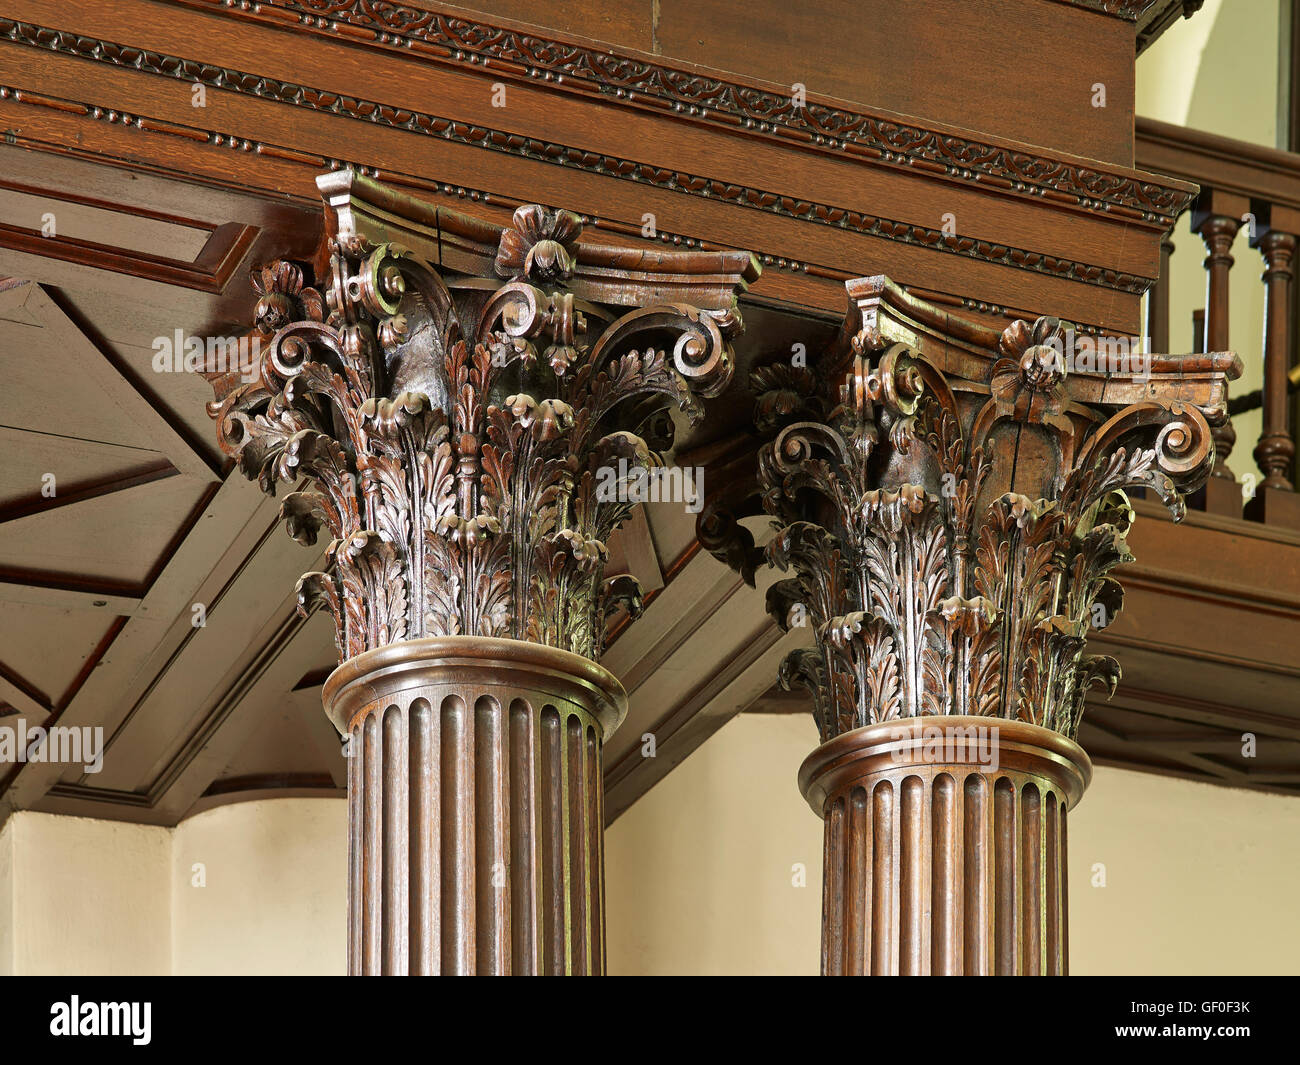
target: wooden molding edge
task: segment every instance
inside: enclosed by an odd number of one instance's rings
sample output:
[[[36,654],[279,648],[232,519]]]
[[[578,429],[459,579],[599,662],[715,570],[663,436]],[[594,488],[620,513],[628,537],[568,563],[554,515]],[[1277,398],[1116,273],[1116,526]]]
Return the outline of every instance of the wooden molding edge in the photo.
[[[62,261],[89,268],[109,271],[156,282],[220,295],[253,244],[259,232],[257,227],[235,223],[224,224],[212,232],[199,256],[191,263],[65,236],[45,237],[36,231],[0,222],[0,249]]]
[[[417,61],[435,61],[483,73],[489,62],[492,77],[545,78],[551,91],[593,95],[622,106],[668,112],[681,121],[717,126],[748,136],[772,139],[810,151],[854,155],[880,165],[956,178],[965,170],[993,181],[991,188],[1013,195],[1036,195],[1083,207],[1100,204],[1105,212],[1169,225],[1190,202],[1195,190],[1183,182],[1007,140],[974,140],[969,131],[879,109],[871,110],[828,96],[809,94],[807,107],[794,107],[787,87],[619,46],[595,46],[559,32],[445,4],[409,6],[397,0],[378,8],[367,0],[267,0],[256,5],[230,5],[224,0],[165,0],[175,6],[329,38],[332,42],[379,49]],[[1077,6],[1147,8],[1158,0],[1059,0]],[[1115,14],[1133,22],[1139,15]]]

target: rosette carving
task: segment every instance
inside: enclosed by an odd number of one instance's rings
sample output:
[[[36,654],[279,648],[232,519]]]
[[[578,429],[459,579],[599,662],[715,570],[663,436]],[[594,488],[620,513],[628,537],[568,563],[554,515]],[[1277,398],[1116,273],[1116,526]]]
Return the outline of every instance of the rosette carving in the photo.
[[[501,230],[491,263],[504,282],[445,278],[417,252],[397,242],[373,242],[344,221],[325,243],[319,288],[307,266],[282,261],[255,271],[255,327],[262,354],[256,381],[209,373],[218,397],[210,407],[222,446],[270,494],[287,485],[280,511],[293,538],[312,545],[324,529],[330,537],[326,571],[306,574],[298,584],[300,611],[322,605],[333,616],[340,659],[395,641],[456,634],[520,638],[596,658],[603,646],[607,613],[639,610],[641,593],[630,576],[605,577],[606,541],[637,504],[597,496],[598,472],[607,465],[635,472],[660,464],[672,441],[668,407],[696,422],[703,415],[699,398],[724,388],[730,372],[729,340],[741,327],[733,306],[705,310],[677,301],[587,299],[619,292],[574,280],[585,255],[578,216],[533,206],[517,210],[513,227]],[[714,264],[682,254],[684,280]],[[368,186],[361,193],[395,203],[388,191]],[[462,223],[466,233],[482,235],[486,223]],[[597,267],[617,256],[597,248]]]
[[[814,646],[792,652],[781,669],[781,683],[809,688],[822,740],[877,722],[923,715],[978,715],[1030,722],[1074,737],[1089,687],[1102,683],[1113,692],[1120,672],[1114,659],[1085,654],[1089,631],[1112,623],[1123,604],[1122,589],[1110,572],[1132,559],[1125,540],[1134,516],[1126,492],[1141,488],[1162,499],[1180,520],[1184,494],[1204,482],[1215,460],[1209,421],[1220,413],[1224,376],[1234,376],[1235,357],[1196,380],[1165,355],[1131,402],[1099,404],[1096,377],[1067,375],[1050,342],[1064,333],[1056,319],[1014,323],[1001,336],[971,324],[964,328],[879,279],[850,345],[829,350],[814,374],[776,366],[754,371],[755,423],[766,439],[757,458],[762,509],[776,520],[765,558],[787,576],[770,587],[767,608],[782,628],[808,626]],[[907,321],[891,317],[889,301],[906,302]]]

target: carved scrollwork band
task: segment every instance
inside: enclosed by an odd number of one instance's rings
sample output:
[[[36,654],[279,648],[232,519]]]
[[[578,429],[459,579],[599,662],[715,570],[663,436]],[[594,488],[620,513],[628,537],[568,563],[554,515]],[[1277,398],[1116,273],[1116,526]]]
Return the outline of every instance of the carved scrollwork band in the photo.
[[[768,610],[782,627],[808,624],[815,645],[789,654],[780,673],[784,686],[802,683],[811,691],[822,742],[865,725],[924,715],[977,715],[1024,721],[1074,737],[1089,687],[1102,682],[1113,691],[1120,671],[1115,659],[1085,653],[1089,630],[1111,623],[1122,608],[1122,589],[1110,572],[1132,558],[1125,541],[1134,516],[1125,490],[1149,490],[1182,519],[1182,494],[1203,484],[1215,461],[1210,421],[1222,418],[1222,382],[1240,368],[1234,356],[1151,357],[1145,382],[1130,374],[1115,392],[1133,402],[1098,403],[1096,373],[1069,374],[1062,353],[1068,326],[1050,318],[1014,323],[1000,335],[954,334],[943,341],[889,309],[905,298],[880,278],[877,290],[846,350],[830,352],[816,373],[779,364],[752,371],[757,426],[767,437],[756,464],[763,511],[775,518],[775,534],[766,547],[766,561],[791,575],[768,589]],[[734,540],[710,545],[720,557],[749,557]],[[905,309],[951,326],[949,319],[912,301]]]
[[[113,67],[137,70],[318,113],[334,115],[546,163],[564,160],[564,166],[804,221],[1131,294],[1142,294],[1150,284],[1150,278],[1099,264],[1068,259],[1044,251],[944,232],[917,222],[877,216],[841,205],[788,196],[716,176],[676,170],[641,160],[582,150],[577,146],[525,136],[444,116],[148,49],[0,17],[0,39]],[[822,108],[826,113],[818,122],[845,144],[861,142],[869,154],[909,168],[915,160],[942,167],[948,175],[987,171],[1020,193],[1045,188],[1068,196],[1089,209],[1100,201],[1167,227],[1191,198],[1186,188],[1165,187],[1150,177],[1108,173],[1009,149],[865,115]],[[816,108],[794,108],[778,94],[743,92],[744,98],[780,105],[782,125],[789,121],[798,129]],[[210,142],[260,152],[264,145],[239,136],[209,129]],[[684,89],[697,90],[703,80],[695,72],[678,79]],[[144,117],[123,115],[122,120],[142,125]],[[660,68],[651,68],[651,80],[660,81]],[[92,115],[105,109],[86,105]]]
[[[641,597],[632,577],[604,578],[607,538],[636,505],[598,492],[598,470],[609,465],[633,472],[662,464],[661,452],[672,445],[671,407],[695,422],[703,415],[699,398],[725,389],[732,373],[729,340],[742,328],[734,297],[744,280],[716,284],[725,274],[718,256],[686,252],[657,254],[652,279],[638,284],[583,280],[583,261],[601,269],[628,257],[625,249],[590,249],[580,243],[582,222],[572,213],[526,205],[498,237],[494,283],[449,284],[424,256],[396,241],[376,242],[351,227],[352,209],[322,251],[323,275],[318,285],[302,265],[278,261],[255,272],[256,330],[262,353],[255,381],[210,371],[217,398],[210,408],[223,447],[267,493],[306,477],[312,486],[285,495],[280,511],[294,539],[312,545],[323,526],[331,536],[327,571],[306,574],[299,583],[300,609],[324,604],[334,618],[340,659],[397,641],[455,635],[515,638],[596,658],[603,645],[606,615],[618,605],[635,612]],[[706,308],[655,296],[676,286],[688,290],[698,274],[723,294]],[[323,190],[339,193],[339,175],[322,178]],[[368,184],[376,203],[393,194]]]
[[[886,166],[913,167],[919,163],[941,167],[945,175],[980,174],[1005,182],[1015,192],[1046,190],[1082,205],[1104,203],[1107,210],[1128,210],[1168,226],[1191,201],[1189,191],[1163,185],[1154,175],[1131,175],[1060,159],[1052,159],[901,121],[897,115],[877,115],[815,100],[798,107],[789,95],[648,59],[620,54],[617,49],[559,40],[540,33],[493,25],[479,12],[473,18],[387,0],[280,0],[250,11],[221,3],[231,17],[256,18],[276,10],[297,12],[304,26],[321,31],[346,23],[357,35],[409,55],[412,40],[466,65],[489,64],[498,69],[518,67],[560,85],[583,85],[624,103],[668,108],[684,119],[762,133],[788,130],[830,150],[851,149]],[[1133,21],[1154,0],[1060,0]],[[220,0],[204,0],[215,7]]]

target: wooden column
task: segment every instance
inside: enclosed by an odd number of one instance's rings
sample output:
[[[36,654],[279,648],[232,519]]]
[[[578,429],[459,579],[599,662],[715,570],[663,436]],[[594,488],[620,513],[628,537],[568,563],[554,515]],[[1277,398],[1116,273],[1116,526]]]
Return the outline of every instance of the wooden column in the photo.
[[[673,441],[672,409],[694,423],[704,415],[700,399],[725,389],[733,370],[729,340],[741,329],[736,297],[759,272],[745,252],[662,251],[651,254],[584,242],[578,215],[524,205],[507,227],[424,204],[346,171],[318,180],[327,205],[325,241],[313,263],[276,262],[257,271],[255,327],[261,355],[255,376],[210,365],[219,441],[268,492],[287,482],[281,512],[293,537],[309,545],[328,530],[327,567],[298,581],[300,610],[324,607],[332,617],[341,664],[325,684],[325,704],[349,751],[349,971],[354,974],[588,974],[604,972],[602,745],[626,712],[619,681],[598,665],[609,618],[639,613],[640,591],[631,575],[605,573],[608,537],[639,505],[620,482],[662,462]]]
[[[905,719],[852,730],[817,748],[800,769],[800,789],[825,822],[823,909],[823,972],[827,975],[1065,975],[1068,971],[1066,817],[1090,781],[1091,763],[1078,745],[1053,731],[1023,722],[948,716]]]
[[[591,975],[603,973],[605,961],[601,749],[626,712],[626,697],[618,680],[593,661],[557,649],[516,641],[460,636],[400,642],[353,657],[328,678],[324,698],[331,720],[349,739],[349,971],[356,975]]]
[[[1094,343],[1077,349],[1072,330],[1053,317],[1014,323],[1001,333],[923,302],[880,277],[848,282],[851,309],[845,327],[813,368],[792,367],[780,357],[751,371],[756,427],[767,439],[757,458],[757,497],[777,526],[765,558],[790,576],[771,585],[767,607],[780,625],[811,637],[781,665],[781,682],[809,689],[822,743],[803,764],[799,783],[812,808],[826,819],[823,954],[825,973],[1066,973],[1066,815],[1089,783],[1089,760],[1074,740],[1089,688],[1118,683],[1118,662],[1084,652],[1090,629],[1111,624],[1123,604],[1121,588],[1109,572],[1131,559],[1125,539],[1134,517],[1124,489],[1142,487],[1182,517],[1184,493],[1207,480],[1214,460],[1210,423],[1224,413],[1227,381],[1241,372],[1236,355],[1221,353],[1128,360],[1122,344],[1101,364]],[[715,555],[746,560],[743,540],[726,544],[705,506]]]

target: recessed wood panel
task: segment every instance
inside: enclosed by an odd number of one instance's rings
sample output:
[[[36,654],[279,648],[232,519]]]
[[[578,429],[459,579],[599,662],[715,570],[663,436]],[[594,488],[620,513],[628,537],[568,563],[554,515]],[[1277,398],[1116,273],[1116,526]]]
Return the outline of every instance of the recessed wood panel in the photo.
[[[0,667],[16,675],[36,689],[48,706],[56,706],[73,686],[86,663],[94,658],[97,648],[110,626],[111,619],[104,610],[83,610],[61,609],[4,601],[0,605]]]
[[[193,225],[107,209],[101,206],[76,201],[49,190],[41,192],[7,183],[0,186],[0,218],[8,224],[24,229],[38,231],[45,237],[60,236],[183,261],[193,261],[203,249],[211,234],[210,230]]]
[[[109,484],[166,461],[155,451],[63,436],[53,432],[26,432],[0,426],[0,453],[6,460],[0,467],[0,523],[8,520],[10,508],[23,502],[29,507],[52,507],[60,502],[59,489]],[[54,476],[53,489],[48,489],[50,473]]]
[[[138,587],[143,584],[207,490],[207,484],[195,478],[177,477],[94,498],[67,507],[19,518],[0,526],[0,571],[24,570]]]

